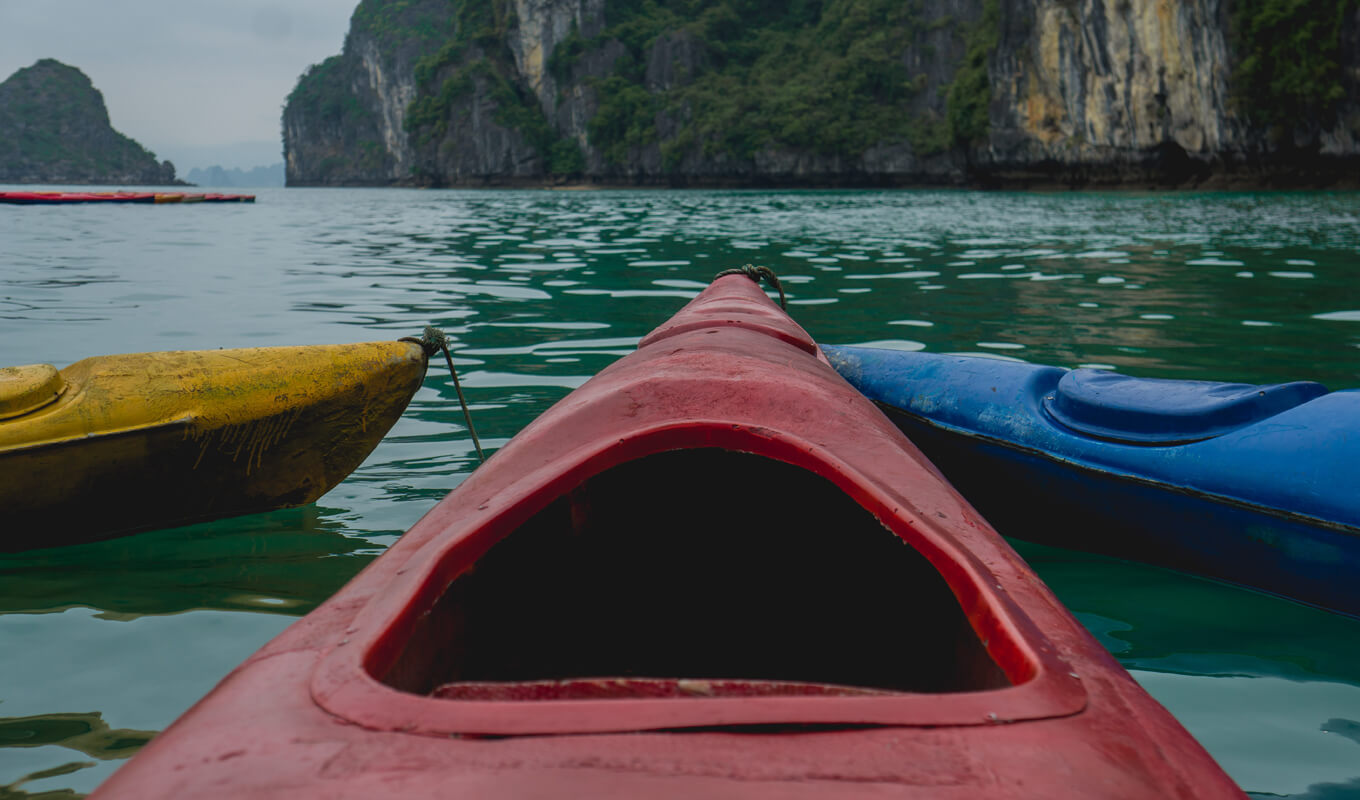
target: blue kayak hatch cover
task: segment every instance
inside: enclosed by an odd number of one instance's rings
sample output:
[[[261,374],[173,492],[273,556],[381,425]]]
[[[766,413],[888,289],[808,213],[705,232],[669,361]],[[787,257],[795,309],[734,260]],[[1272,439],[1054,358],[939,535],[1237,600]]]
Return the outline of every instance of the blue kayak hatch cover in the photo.
[[[1053,391],[1044,397],[1043,408],[1052,419],[1075,431],[1104,440],[1145,445],[1178,444],[1211,438],[1267,418],[1329,392],[1323,385],[1313,382],[1261,385],[1139,378],[1101,370],[1077,369],[1064,374]]]

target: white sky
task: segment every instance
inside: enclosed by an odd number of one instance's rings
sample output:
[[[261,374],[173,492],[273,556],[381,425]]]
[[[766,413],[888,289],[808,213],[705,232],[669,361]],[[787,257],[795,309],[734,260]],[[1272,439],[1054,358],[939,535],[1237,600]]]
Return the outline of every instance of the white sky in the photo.
[[[145,146],[159,158],[172,160],[181,178],[193,167],[219,166],[245,168],[281,162],[281,111],[287,96],[308,66],[340,52],[355,0],[0,0],[0,81],[42,58],[53,58],[82,70],[103,94],[114,128]]]

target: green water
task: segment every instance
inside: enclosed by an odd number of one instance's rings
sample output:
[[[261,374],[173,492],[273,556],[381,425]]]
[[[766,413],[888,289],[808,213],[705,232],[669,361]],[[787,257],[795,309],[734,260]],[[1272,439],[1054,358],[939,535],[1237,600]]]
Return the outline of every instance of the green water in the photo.
[[[724,268],[751,261],[774,267],[790,292],[790,312],[820,341],[982,354],[1069,366],[1102,364],[1136,375],[1263,382],[1310,378],[1340,389],[1360,386],[1360,194],[997,194],[962,192],[449,192],[389,190],[272,190],[252,206],[0,207],[0,365],[70,361],[101,353],[391,339],[437,324],[449,332],[484,446],[498,447],[552,403],[632,347]],[[435,365],[407,413],[361,469],[315,505],[70,548],[0,556],[0,799],[87,792],[251,652],[341,586],[470,472],[476,460],[445,371]],[[1155,568],[1018,543],[1023,555],[1097,636],[1251,793],[1319,798],[1360,797],[1360,621]]]

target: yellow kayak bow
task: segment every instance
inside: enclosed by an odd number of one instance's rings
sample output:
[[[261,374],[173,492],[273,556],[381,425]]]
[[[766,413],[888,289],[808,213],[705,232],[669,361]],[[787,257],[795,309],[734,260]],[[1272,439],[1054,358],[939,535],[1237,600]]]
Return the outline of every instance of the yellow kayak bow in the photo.
[[[428,356],[419,342],[398,342],[148,353],[87,358],[59,371],[47,364],[0,369],[0,552],[85,542],[139,529],[168,526],[310,503],[340,482],[361,463],[400,416],[423,379]]]

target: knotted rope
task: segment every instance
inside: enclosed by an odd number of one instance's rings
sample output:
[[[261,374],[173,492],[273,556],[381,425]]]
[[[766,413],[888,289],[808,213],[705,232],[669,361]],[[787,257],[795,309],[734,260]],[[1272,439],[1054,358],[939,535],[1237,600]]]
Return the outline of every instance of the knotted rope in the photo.
[[[485,457],[473,424],[467,402],[461,388],[460,382],[448,348],[448,337],[443,331],[432,326],[425,326],[423,338],[404,337],[398,341],[412,342],[421,346],[428,358],[441,350],[444,355],[452,376],[453,383],[463,412],[468,430],[471,436],[480,461],[485,463]]]
[[[785,293],[776,274],[769,267],[746,264],[739,268],[725,270],[715,275],[714,280],[730,275],[739,274],[745,275],[759,285],[762,279],[778,291],[781,310],[786,308]]]

